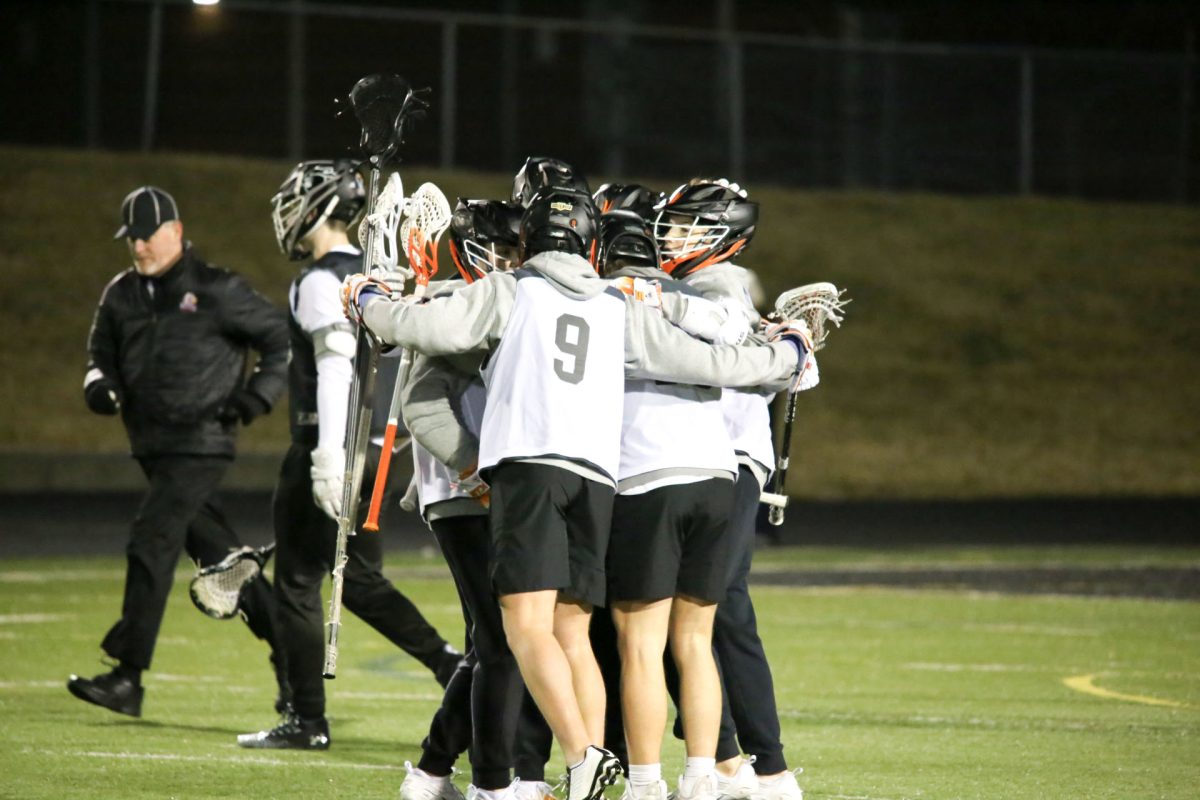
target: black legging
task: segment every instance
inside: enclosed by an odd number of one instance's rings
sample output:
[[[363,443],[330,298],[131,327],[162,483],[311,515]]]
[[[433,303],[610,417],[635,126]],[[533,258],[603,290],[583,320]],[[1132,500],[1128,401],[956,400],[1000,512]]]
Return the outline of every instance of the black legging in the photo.
[[[422,746],[423,752],[418,767],[433,774],[447,775],[458,755],[469,748],[473,786],[484,789],[501,789],[509,785],[512,756],[523,687],[516,661],[506,643],[499,604],[491,587],[489,565],[490,536],[486,514],[437,519],[430,523],[455,581],[468,631],[467,660],[451,681]]]
[[[309,448],[293,443],[282,463],[273,503],[273,519],[276,539],[275,586],[283,644],[287,651],[289,676],[297,714],[308,719],[323,716],[326,707],[323,672],[325,641],[321,587],[332,566],[338,525],[313,503]],[[383,548],[380,534],[360,533],[348,539],[348,560],[344,574],[343,604],[347,608],[397,646],[447,681],[459,657],[447,649],[447,643],[415,607],[382,573]],[[369,497],[379,450],[371,447],[363,480],[363,493]],[[365,515],[366,503],[362,502],[359,511]]]

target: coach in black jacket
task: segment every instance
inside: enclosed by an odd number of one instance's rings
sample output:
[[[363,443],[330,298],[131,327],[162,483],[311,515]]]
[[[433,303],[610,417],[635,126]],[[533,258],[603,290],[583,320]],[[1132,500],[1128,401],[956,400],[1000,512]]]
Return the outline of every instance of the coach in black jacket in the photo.
[[[175,199],[161,189],[147,186],[131,192],[122,205],[122,225],[114,238],[126,238],[134,266],[113,278],[102,294],[88,341],[90,359],[84,383],[85,400],[92,412],[122,415],[133,452],[151,484],[132,526],[127,552],[128,566],[122,615],[101,643],[105,652],[119,663],[113,671],[89,680],[72,675],[67,687],[80,698],[118,712],[139,716],[143,694],[139,674],[149,667],[178,557],[183,549],[201,565],[215,563],[241,544],[212,500],[218,484],[234,456],[237,427],[268,411],[285,391],[289,341],[285,314],[232,272],[205,264],[184,240]],[[253,633],[271,643],[283,704],[288,700],[282,656],[275,655],[275,608],[269,587],[263,578],[254,583],[241,604]],[[260,355],[249,379],[244,379],[249,348]]]

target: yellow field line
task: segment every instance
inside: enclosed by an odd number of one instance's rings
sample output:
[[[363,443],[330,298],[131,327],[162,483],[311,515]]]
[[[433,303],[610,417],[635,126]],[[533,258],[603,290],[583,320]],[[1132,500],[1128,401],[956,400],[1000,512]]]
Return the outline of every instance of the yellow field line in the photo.
[[[1186,709],[1196,709],[1197,707],[1186,703],[1148,696],[1127,694],[1112,691],[1095,685],[1094,681],[1097,675],[1092,674],[1064,677],[1062,681],[1069,689],[1104,698],[1157,706]]]

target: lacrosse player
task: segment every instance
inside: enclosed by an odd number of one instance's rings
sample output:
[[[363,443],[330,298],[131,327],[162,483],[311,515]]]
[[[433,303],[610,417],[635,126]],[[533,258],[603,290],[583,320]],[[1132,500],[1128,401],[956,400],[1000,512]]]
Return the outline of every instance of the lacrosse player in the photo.
[[[403,383],[401,412],[412,436],[419,511],[435,535],[452,574],[463,610],[469,644],[464,662],[451,681],[422,746],[422,756],[415,768],[410,763],[400,791],[402,800],[453,800],[458,794],[450,779],[457,756],[469,749],[472,773],[468,796],[475,800],[495,800],[511,783],[512,751],[523,687],[514,657],[506,644],[500,610],[489,579],[487,487],[476,476],[479,437],[486,397],[479,371],[483,353],[435,358],[415,353]],[[461,200],[450,221],[450,253],[462,278],[429,286],[434,297],[486,278],[494,270],[509,271],[516,262],[521,207],[496,200]],[[531,787],[518,783],[520,792]]]
[[[505,632],[526,684],[562,747],[568,768],[568,800],[595,800],[620,772],[616,757],[593,743],[603,741],[604,691],[588,639],[591,608],[605,600],[605,558],[619,458],[622,398],[625,376],[707,384],[788,386],[807,354],[807,344],[790,330],[771,345],[749,348],[709,346],[692,338],[645,305],[599,280],[594,268],[598,213],[589,195],[569,189],[551,189],[535,196],[522,218],[520,244],[523,267],[513,274],[498,274],[423,304],[386,300],[391,291],[376,278],[353,276],[343,284],[343,301],[382,341],[437,356],[486,349],[491,353],[483,375],[488,399],[481,430],[479,465],[490,486],[490,522],[493,550],[492,581],[500,599]]]
[[[96,414],[122,416],[134,455],[150,483],[131,529],[122,615],[100,645],[117,663],[113,670],[90,679],[72,675],[67,687],[76,697],[119,713],[140,717],[144,693],[140,674],[149,667],[181,549],[202,566],[214,564],[242,545],[214,501],[217,488],[234,455],[237,426],[267,411],[284,390],[288,340],[282,312],[233,273],[204,263],[185,239],[175,198],[158,187],[142,186],[125,197],[121,210],[121,226],[113,238],[126,240],[133,266],[116,276],[104,290],[88,337],[89,362],[84,384],[85,403]],[[270,586],[261,576],[248,586],[240,607],[254,635],[270,643],[279,686],[278,709],[290,699]],[[243,385],[241,376],[248,344],[260,354],[254,375]]]
[[[281,252],[293,261],[310,259],[289,288],[291,355],[289,370],[291,444],[281,465],[273,506],[276,552],[275,581],[282,630],[286,644],[294,705],[275,728],[237,737],[240,746],[250,748],[327,749],[330,743],[322,671],[325,642],[321,587],[332,566],[345,463],[344,438],[355,341],[354,330],[341,313],[339,288],[342,278],[362,269],[361,252],[349,243],[347,231],[364,205],[365,193],[361,178],[350,161],[315,160],[298,163],[272,199],[274,228]],[[382,538],[376,534],[351,537],[344,589],[346,607],[431,670],[444,687],[462,658],[425,619],[416,607],[382,575]]]
[[[724,686],[741,746],[753,759],[729,758],[716,765],[719,794],[737,798],[754,795],[762,800],[799,800],[802,793],[784,759],[771,673],[758,632],[754,610],[747,586],[755,536],[755,522],[760,494],[775,464],[768,409],[770,393],[724,389],[720,403],[739,464],[733,504],[728,592],[718,606],[713,634]],[[756,326],[760,319],[738,270],[730,259],[748,245],[757,225],[758,207],[741,188],[724,180],[694,180],[676,189],[658,204],[654,224],[664,271],[713,300],[738,303],[748,322]],[[806,382],[815,370],[804,369]],[[810,349],[806,365],[815,363]]]

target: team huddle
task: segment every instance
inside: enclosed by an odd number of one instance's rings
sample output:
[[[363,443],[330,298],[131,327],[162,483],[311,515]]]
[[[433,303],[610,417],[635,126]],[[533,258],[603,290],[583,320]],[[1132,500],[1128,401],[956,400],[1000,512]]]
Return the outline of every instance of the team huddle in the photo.
[[[385,347],[380,375],[397,382],[401,416],[413,443],[415,503],[442,548],[461,600],[467,634],[465,656],[451,648],[382,574],[379,536],[352,536],[345,574],[346,606],[431,669],[446,690],[415,765],[407,764],[401,800],[460,800],[452,766],[466,752],[472,772],[467,800],[543,800],[553,791],[544,772],[556,739],[568,768],[563,800],[596,800],[624,774],[626,800],[667,800],[660,753],[671,698],[687,759],[674,796],[681,800],[799,800],[802,793],[784,757],[771,677],[747,587],[760,494],[776,465],[768,407],[775,392],[810,389],[817,376],[812,337],[803,320],[764,321],[749,298],[745,269],[732,263],[753,239],[759,208],[736,183],[697,178],[664,195],[641,186],[607,184],[591,194],[584,177],[560,159],[529,158],[516,176],[510,200],[460,199],[449,221],[449,251],[460,278],[432,283],[416,297],[397,291],[404,276],[374,272],[347,235],[366,203],[362,178],[350,161],[307,161],[296,166],[272,200],[276,236],[286,256],[307,263],[290,287],[288,384],[292,441],[275,491],[275,587],[258,612],[280,684],[279,726],[237,738],[243,748],[325,749],[331,744],[321,672],[324,642],[320,587],[333,561],[334,520],[343,512],[347,416],[361,329]],[[134,656],[104,644],[118,664],[112,673],[68,683],[76,696],[117,711],[141,714],[140,670],[148,669],[160,608],[149,641]],[[118,365],[93,358],[85,391],[94,411],[129,415],[132,390]],[[205,533],[189,518],[175,546],[193,552]],[[150,228],[122,233],[136,248],[149,247]],[[120,632],[138,615],[129,605],[133,551]],[[134,450],[154,483],[153,465],[170,461]],[[247,398],[269,408],[280,390]],[[137,218],[139,197],[131,195],[128,225]]]

